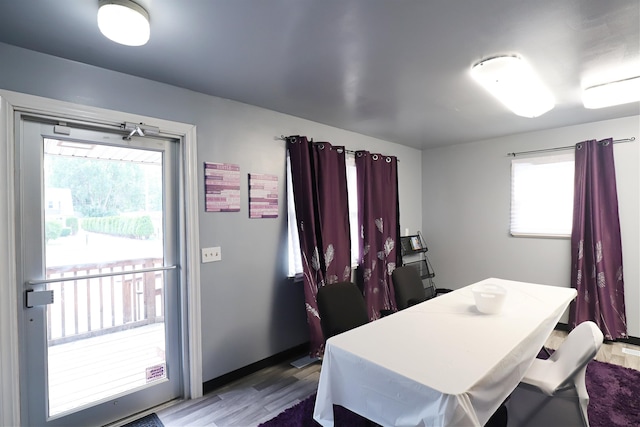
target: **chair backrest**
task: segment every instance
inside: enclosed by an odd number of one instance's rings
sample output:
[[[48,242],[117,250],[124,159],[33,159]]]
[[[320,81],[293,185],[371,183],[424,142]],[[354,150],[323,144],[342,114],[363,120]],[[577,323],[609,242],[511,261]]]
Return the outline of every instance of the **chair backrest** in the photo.
[[[318,289],[317,298],[318,309],[320,316],[321,326],[325,339],[367,323],[369,321],[365,302],[362,294],[356,285],[350,282],[340,282],[326,285]]]
[[[395,294],[396,305],[398,310],[402,310],[412,305],[425,301],[427,297],[422,280],[417,270],[411,266],[401,266],[393,270],[392,277]]]
[[[601,346],[604,338],[602,333],[595,323],[590,321],[585,321],[572,330],[557,350],[548,359],[554,363],[550,366],[549,378],[553,380],[548,384],[553,387],[552,390],[558,390],[569,383],[578,374],[586,369],[586,365],[593,359]]]

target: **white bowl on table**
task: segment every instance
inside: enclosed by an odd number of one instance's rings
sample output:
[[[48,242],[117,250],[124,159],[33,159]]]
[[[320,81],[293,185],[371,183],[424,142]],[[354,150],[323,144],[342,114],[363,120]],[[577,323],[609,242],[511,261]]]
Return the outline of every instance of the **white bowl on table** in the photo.
[[[474,297],[477,310],[482,313],[489,314],[495,314],[500,312],[501,310],[507,295],[507,290],[503,287],[499,285],[488,283],[483,284],[479,284],[473,287],[472,290]]]

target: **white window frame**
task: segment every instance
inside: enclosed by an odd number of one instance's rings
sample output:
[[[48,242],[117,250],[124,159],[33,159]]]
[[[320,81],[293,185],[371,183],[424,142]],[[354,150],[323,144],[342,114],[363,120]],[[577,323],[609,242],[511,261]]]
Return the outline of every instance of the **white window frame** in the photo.
[[[574,153],[569,153],[514,159],[511,163],[511,202],[510,235],[517,237],[544,237],[567,238],[571,236],[573,209],[573,195],[575,158]]]

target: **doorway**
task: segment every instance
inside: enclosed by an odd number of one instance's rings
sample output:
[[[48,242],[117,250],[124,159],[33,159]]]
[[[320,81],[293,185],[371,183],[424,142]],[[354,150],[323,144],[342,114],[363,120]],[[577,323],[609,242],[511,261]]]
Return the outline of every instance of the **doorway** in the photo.
[[[18,294],[25,295],[20,308],[21,416],[24,425],[102,425],[183,396],[184,385],[181,343],[181,293],[178,185],[178,142],[169,138],[135,136],[87,123],[70,125],[45,118],[16,113],[16,178]]]

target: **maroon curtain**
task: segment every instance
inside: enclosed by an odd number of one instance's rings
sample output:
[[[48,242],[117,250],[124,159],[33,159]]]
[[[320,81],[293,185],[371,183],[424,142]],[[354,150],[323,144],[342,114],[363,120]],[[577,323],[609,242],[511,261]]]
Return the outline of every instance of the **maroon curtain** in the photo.
[[[575,177],[573,225],[571,238],[572,264],[571,280],[578,293],[577,299],[572,303],[570,311],[570,323],[572,328],[584,321],[590,320],[596,323],[608,340],[627,337],[622,260],[622,252],[612,139],[607,139],[598,142],[594,140],[586,141],[576,145],[575,156]]]
[[[335,147],[328,143],[315,143],[308,141],[306,137],[289,137],[287,145],[290,158],[294,199],[303,268],[305,301],[308,322],[310,330],[311,356],[322,356],[324,349],[324,339],[321,329],[316,297],[318,288],[331,283],[351,280],[351,265],[349,219],[345,158],[345,151],[343,147]]]
[[[356,158],[357,180],[358,184],[359,238],[360,261],[358,266],[361,270],[366,303],[370,320],[379,319],[381,310],[395,310],[396,306],[391,275],[399,261],[399,251],[396,250],[399,239],[399,219],[397,161],[396,157],[370,153],[366,151],[357,151]]]

